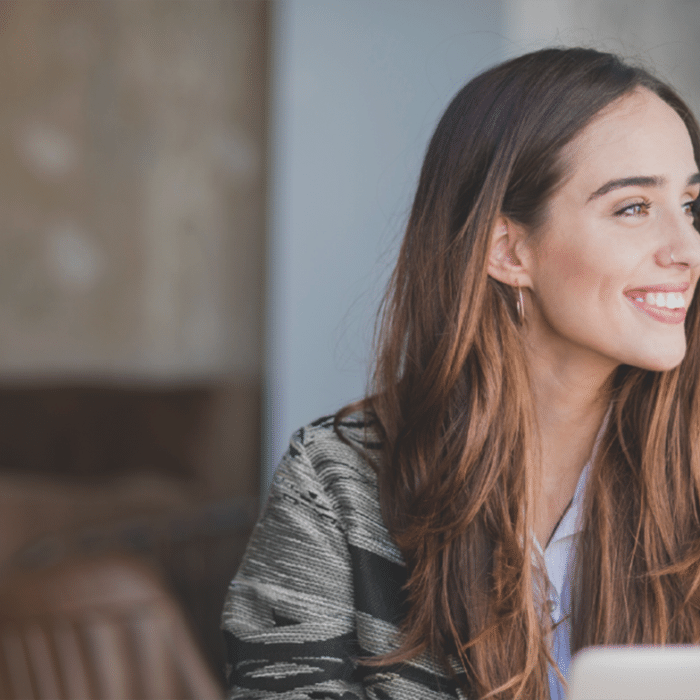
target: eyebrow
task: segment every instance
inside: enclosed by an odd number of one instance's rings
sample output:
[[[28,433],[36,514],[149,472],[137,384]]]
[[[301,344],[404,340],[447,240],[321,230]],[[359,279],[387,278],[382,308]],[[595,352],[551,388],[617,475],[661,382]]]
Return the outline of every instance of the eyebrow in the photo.
[[[589,202],[604,195],[613,190],[632,186],[651,187],[660,187],[666,184],[666,178],[659,176],[631,176],[633,177],[622,178],[609,181],[603,185],[590,195],[587,202]],[[695,173],[688,179],[687,184],[692,185],[700,183],[700,173]]]

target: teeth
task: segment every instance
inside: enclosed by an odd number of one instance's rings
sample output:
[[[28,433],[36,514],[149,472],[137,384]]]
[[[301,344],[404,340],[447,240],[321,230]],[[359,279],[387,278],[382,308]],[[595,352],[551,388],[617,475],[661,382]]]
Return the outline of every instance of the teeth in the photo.
[[[648,291],[644,297],[644,302],[649,305],[659,308],[668,308],[670,309],[685,308],[685,301],[682,294],[674,292],[666,293],[660,292],[654,293]]]

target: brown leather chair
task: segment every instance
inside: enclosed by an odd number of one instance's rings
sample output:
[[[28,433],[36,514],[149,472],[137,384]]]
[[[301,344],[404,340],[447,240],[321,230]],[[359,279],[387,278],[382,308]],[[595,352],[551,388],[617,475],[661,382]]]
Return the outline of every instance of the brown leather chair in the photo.
[[[103,698],[108,699],[221,698],[223,693],[203,659],[189,631],[182,612],[153,569],[140,559],[120,554],[103,554],[98,556],[66,559],[52,566],[39,568],[16,568],[0,579],[0,699],[64,699]]]

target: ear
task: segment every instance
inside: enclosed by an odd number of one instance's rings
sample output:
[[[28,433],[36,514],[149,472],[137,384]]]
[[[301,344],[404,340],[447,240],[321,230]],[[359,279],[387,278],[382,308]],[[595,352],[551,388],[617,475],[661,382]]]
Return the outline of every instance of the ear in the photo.
[[[510,286],[531,287],[528,265],[528,259],[525,228],[500,215],[492,232],[488,263],[488,274],[493,278]]]

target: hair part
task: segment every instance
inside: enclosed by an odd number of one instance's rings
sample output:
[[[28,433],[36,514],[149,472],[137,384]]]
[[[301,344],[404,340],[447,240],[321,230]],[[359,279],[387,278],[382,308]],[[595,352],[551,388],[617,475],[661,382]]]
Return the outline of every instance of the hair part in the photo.
[[[533,402],[513,289],[486,275],[491,236],[500,215],[536,231],[545,220],[548,200],[565,179],[568,165],[561,152],[602,110],[640,87],[654,92],[681,116],[691,135],[696,161],[700,161],[700,128],[685,103],[664,83],[613,55],[582,48],[552,48],[518,57],[477,76],[457,93],[440,120],[427,150],[405,235],[378,322],[373,383],[366,399],[339,412],[336,421],[359,406],[375,416],[384,451],[377,467],[382,515],[408,566],[408,611],[397,651],[366,663],[381,664],[408,660],[427,652],[450,671],[457,660],[465,684],[480,698],[547,697],[551,631],[544,608],[544,566],[532,567],[533,487],[538,471]],[[693,445],[699,432],[700,322],[695,299],[687,315],[688,352],[682,366],[664,374],[622,367],[611,381],[612,416],[602,441],[587,494],[573,618],[572,652],[590,643],[700,642],[700,515],[700,451]]]

